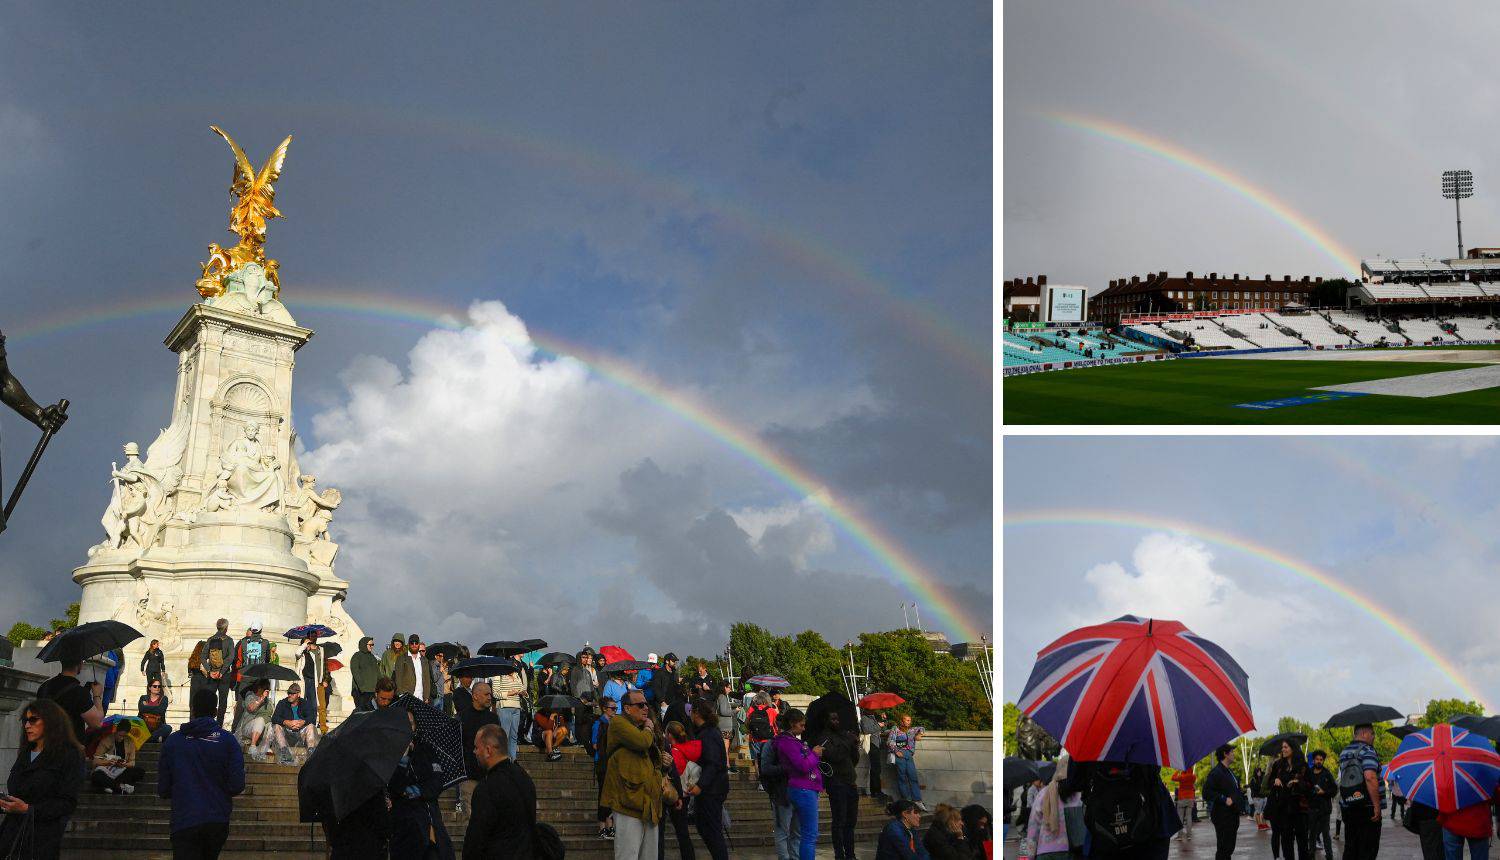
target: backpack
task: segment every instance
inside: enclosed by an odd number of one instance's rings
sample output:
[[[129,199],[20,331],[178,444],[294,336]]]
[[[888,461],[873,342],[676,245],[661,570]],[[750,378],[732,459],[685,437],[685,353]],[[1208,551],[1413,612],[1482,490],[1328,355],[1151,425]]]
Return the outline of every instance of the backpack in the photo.
[[[565,856],[565,847],[557,831],[550,825],[544,822],[535,822],[533,829],[533,854],[536,860],[562,860]]]
[[[215,672],[222,671],[225,666],[225,656],[221,647],[217,644],[213,644],[208,650],[208,655],[206,661],[207,666],[209,670]]]
[[[1366,789],[1365,778],[1360,755],[1356,752],[1347,756],[1340,754],[1338,782],[1341,801],[1346,805],[1368,804],[1371,800],[1365,795]]]
[[[1159,836],[1158,812],[1150,780],[1154,769],[1120,764],[1097,763],[1089,775],[1089,792],[1085,808],[1085,824],[1091,836],[1095,852],[1121,852],[1143,845]]]
[[[767,707],[757,706],[751,708],[747,717],[746,725],[752,740],[760,742],[772,740],[773,733]]]
[[[257,638],[250,638],[243,643],[244,666],[251,666],[265,663],[267,656],[264,640]]]

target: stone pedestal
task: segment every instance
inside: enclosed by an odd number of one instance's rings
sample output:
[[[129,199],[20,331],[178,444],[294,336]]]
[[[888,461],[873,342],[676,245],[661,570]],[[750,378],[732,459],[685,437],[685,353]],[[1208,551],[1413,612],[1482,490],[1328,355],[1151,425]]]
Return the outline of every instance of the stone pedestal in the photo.
[[[174,717],[186,714],[188,691],[187,660],[195,644],[213,634],[217,618],[228,618],[230,635],[237,641],[254,625],[277,647],[281,663],[292,666],[298,644],[285,641],[283,631],[305,623],[322,623],[338,631],[346,663],[363,633],[342,606],[349,585],[333,573],[334,545],[326,529],[339,500],[336,489],[317,493],[315,479],[299,473],[291,415],[294,355],[314,334],[297,326],[285,307],[262,290],[263,273],[253,264],[229,278],[230,292],[189,308],[164,342],[179,358],[171,421],[141,460],[135,442],[125,446],[125,465],[112,468],[113,494],[102,522],[107,539],[89,550],[89,558],[72,576],[83,589],[79,621],[117,619],[138,628],[145,636],[128,647],[117,700],[128,713],[145,686],[139,663],[151,639],[159,639],[166,657]],[[331,718],[349,709],[349,672],[344,668],[333,673],[337,694],[330,704]]]

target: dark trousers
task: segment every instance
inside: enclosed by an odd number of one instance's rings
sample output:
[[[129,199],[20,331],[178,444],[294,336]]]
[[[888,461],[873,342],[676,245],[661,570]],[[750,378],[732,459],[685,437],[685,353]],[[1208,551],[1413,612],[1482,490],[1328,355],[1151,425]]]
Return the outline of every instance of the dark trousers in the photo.
[[[369,693],[357,691],[352,693],[356,711],[371,711],[375,710],[373,696],[373,692]]]
[[[1332,839],[1330,829],[1331,809],[1322,811],[1316,810],[1309,813],[1310,853],[1314,858],[1321,842],[1327,860],[1332,860],[1333,854]]]
[[[713,860],[728,860],[730,854],[723,826],[723,814],[724,798],[700,795],[695,798],[695,822],[699,835]],[[684,854],[686,858],[692,854]]]
[[[1115,852],[1104,852],[1096,850],[1090,855],[1090,860],[1167,860],[1171,849],[1171,840],[1167,838],[1151,841],[1125,851]]]
[[[877,797],[882,794],[881,773],[881,766],[883,762],[883,752],[878,744],[872,743],[868,751],[869,774],[869,794],[873,797]]]
[[[1302,811],[1293,810],[1278,813],[1273,822],[1273,840],[1282,860],[1308,860],[1309,851],[1308,838],[1308,818]]]
[[[217,680],[206,679],[206,687],[216,692],[218,700],[216,716],[218,722],[222,727],[227,708],[231,683],[229,677],[224,677]]]
[[[216,860],[227,838],[229,827],[226,822],[205,824],[174,831],[170,834],[173,851],[173,860]]]
[[[829,801],[832,821],[831,829],[834,854],[835,860],[843,860],[854,857],[854,833],[858,818],[859,795],[856,785],[827,780],[825,786]]]
[[[1443,829],[1435,818],[1430,818],[1419,823],[1419,843],[1421,847],[1423,860],[1444,860],[1446,855],[1443,843]]]
[[[1216,843],[1215,860],[1228,860],[1235,849],[1240,818],[1239,813],[1232,808],[1216,809],[1209,814],[1216,834]]]
[[[679,856],[685,860],[695,860],[695,851],[692,843],[688,812],[685,805],[681,808],[667,805],[664,809],[664,819],[658,823],[658,859],[664,858],[667,820],[671,823],[678,845]]]
[[[1372,810],[1368,807],[1345,809],[1345,836],[1343,856],[1342,860],[1375,860],[1379,852],[1381,829],[1380,819],[1371,820]]]
[[[144,769],[138,766],[125,767],[119,776],[112,778],[102,771],[93,769],[90,774],[90,781],[93,786],[101,790],[117,790],[123,785],[129,785],[133,786],[144,777]]]

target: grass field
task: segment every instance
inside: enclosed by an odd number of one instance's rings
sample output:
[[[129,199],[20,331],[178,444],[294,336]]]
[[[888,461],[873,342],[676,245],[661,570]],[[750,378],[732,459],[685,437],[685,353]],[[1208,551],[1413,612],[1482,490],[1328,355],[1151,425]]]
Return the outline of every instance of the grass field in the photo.
[[[1461,369],[1481,365],[1466,363],[1329,360],[1244,360],[1212,358],[1107,366],[1011,377],[1003,380],[1003,420],[1008,424],[1462,424],[1500,423],[1500,388],[1425,398],[1374,395],[1265,410],[1236,408],[1236,404],[1308,395],[1319,386]]]

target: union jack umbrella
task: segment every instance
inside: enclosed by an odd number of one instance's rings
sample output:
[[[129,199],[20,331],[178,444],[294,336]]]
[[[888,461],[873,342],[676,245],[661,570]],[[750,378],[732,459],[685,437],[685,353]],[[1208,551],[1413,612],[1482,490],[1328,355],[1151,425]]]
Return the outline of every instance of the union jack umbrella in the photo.
[[[1407,735],[1388,766],[1390,775],[1395,779],[1408,799],[1444,812],[1452,812],[1491,799],[1500,781],[1500,759],[1487,739],[1467,730],[1444,723]]]
[[[1041,650],[1018,705],[1066,748],[1073,760],[1127,762],[1187,769],[1218,746],[1255,728],[1250,706],[1247,673],[1219,646],[1190,632],[1180,621],[1146,619],[1128,615],[1110,622],[1072,631]]]

